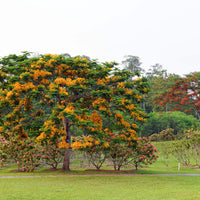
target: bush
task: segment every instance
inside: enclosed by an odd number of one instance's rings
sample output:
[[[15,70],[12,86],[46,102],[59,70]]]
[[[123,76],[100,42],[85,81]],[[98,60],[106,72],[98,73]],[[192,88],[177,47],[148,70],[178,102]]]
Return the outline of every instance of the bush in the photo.
[[[198,119],[197,119],[191,115],[186,115],[185,113],[178,111],[173,111],[175,112],[161,113],[155,113],[157,112],[152,113],[149,115],[149,119],[145,122],[141,128],[141,132],[142,136],[149,136],[155,133],[159,133],[162,131],[170,128],[175,130],[174,131],[173,134],[176,135],[182,135],[184,134],[184,130],[189,130],[187,129],[195,128],[193,129],[200,127],[200,123]]]
[[[160,148],[161,152],[164,154],[165,162],[166,166],[168,167],[167,159],[169,158],[169,155],[173,155],[177,160],[179,163],[185,166],[189,166],[192,163],[196,162],[196,165],[200,165],[200,131],[191,129],[186,131],[182,139],[173,141],[174,142],[162,142],[162,144]]]
[[[59,141],[60,143],[59,139],[57,139],[53,141],[48,141],[48,142],[42,145],[40,152],[42,156],[42,159],[45,163],[46,164],[50,166],[55,169],[57,169],[59,163],[63,162],[64,150],[59,148],[58,147]]]
[[[154,154],[158,151],[157,150],[152,143],[151,145],[150,138],[142,137],[143,138],[139,138],[137,142],[137,146],[136,146],[135,150],[133,150],[132,160],[137,171],[138,167],[142,164],[146,164],[145,165],[151,164],[157,160],[158,156],[158,155]]]
[[[118,170],[118,172],[121,168],[121,167],[126,165],[129,164],[131,156],[133,155],[133,151],[132,153],[130,146],[129,148],[126,144],[121,144],[113,143],[112,145],[111,143],[110,150],[109,154],[111,158],[113,164],[114,170]]]
[[[84,136],[82,137],[77,137],[72,139],[73,142],[71,146],[74,149],[80,150],[86,153],[89,159],[89,161],[98,171],[101,168],[107,157],[108,153],[108,149],[109,145],[108,143],[95,138],[92,136]]]
[[[150,140],[153,141],[171,141],[176,139],[176,135],[173,134],[174,130],[175,129],[167,129],[162,131],[158,134],[153,134],[150,136]]]
[[[29,138],[23,139],[19,139],[19,137],[10,137],[8,141],[8,143],[3,145],[3,149],[5,154],[9,155],[9,158],[13,159],[17,164],[19,170],[20,168],[24,171],[29,172],[36,170],[34,169],[40,165],[40,163],[41,155],[37,153],[39,152],[38,147],[33,140]]]
[[[189,129],[191,130],[187,130],[185,134],[185,138],[190,141],[191,146],[192,150],[192,154],[194,159],[195,159],[196,163],[196,165],[200,165],[200,130]]]
[[[159,134],[155,133],[151,135],[150,138],[151,141],[158,142],[159,140]]]
[[[0,137],[0,165],[3,167],[7,160],[8,156],[4,150],[4,146],[6,146],[8,142],[3,138],[5,137]]]
[[[172,149],[173,147],[172,153],[176,158],[178,162],[185,166],[189,166],[191,162],[192,149],[191,145],[191,141],[184,138],[185,139],[178,140],[173,142],[172,145]]]

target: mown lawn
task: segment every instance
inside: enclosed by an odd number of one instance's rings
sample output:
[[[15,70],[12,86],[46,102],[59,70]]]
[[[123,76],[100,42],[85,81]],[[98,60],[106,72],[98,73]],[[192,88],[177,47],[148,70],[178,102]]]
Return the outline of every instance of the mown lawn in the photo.
[[[5,176],[29,176],[40,175],[44,177],[36,177],[0,178],[0,199],[5,200],[50,200],[64,199],[71,200],[116,200],[175,200],[193,200],[200,199],[200,176],[168,176],[170,175],[161,176],[152,174],[200,174],[200,170],[196,166],[186,167],[181,166],[178,170],[178,161],[171,155],[168,159],[160,152],[160,158],[152,165],[141,168],[137,171],[132,172],[129,176],[115,176],[111,174],[108,176],[103,176],[102,172],[85,171],[85,168],[77,169],[72,164],[72,171],[69,172],[65,172],[61,170],[57,171],[43,171],[43,168],[30,173],[18,172],[11,172],[11,170],[16,169],[17,165],[10,165],[4,168],[0,168],[0,177]],[[91,176],[89,177],[45,177],[42,175],[79,175],[102,174],[102,176],[98,177]],[[159,149],[163,144],[158,142],[156,145]],[[103,169],[112,169],[105,165],[104,164]]]
[[[143,175],[139,176],[131,176],[87,177],[50,177],[16,178],[0,178],[0,199],[5,200],[54,200],[59,200],[63,199],[72,200],[143,200],[166,200],[170,199],[177,200],[195,200],[200,198],[200,191],[199,187],[200,183],[200,177],[188,176],[154,176]]]

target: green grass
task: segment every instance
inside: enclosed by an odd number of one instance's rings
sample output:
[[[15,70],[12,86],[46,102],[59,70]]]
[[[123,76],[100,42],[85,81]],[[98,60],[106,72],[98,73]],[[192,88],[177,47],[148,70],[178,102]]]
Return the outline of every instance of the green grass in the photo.
[[[92,177],[56,177],[12,178],[0,179],[0,199],[5,200],[54,200],[65,200],[63,199],[72,200],[137,200],[173,200],[195,200],[200,198],[200,192],[199,188],[200,182],[200,177],[165,176],[126,176]]]
[[[166,159],[166,156],[162,153],[161,149],[163,146],[163,144],[166,148],[169,145],[171,145],[171,142],[155,142],[154,144],[158,150],[159,156],[158,160],[152,165],[148,165],[141,173],[160,174],[171,174],[169,173],[178,174],[188,174],[186,173],[193,174],[199,174],[200,172],[200,168],[196,166],[194,161],[190,164],[193,164],[189,167],[187,167],[180,165],[180,169],[178,166],[179,166],[179,163],[174,156],[170,155],[169,154],[169,158]],[[139,173],[141,172],[136,172]]]
[[[36,177],[0,178],[0,199],[5,200],[59,200],[63,199],[72,200],[145,200],[193,200],[200,199],[200,192],[199,188],[200,182],[200,176],[158,176],[153,174],[196,174],[200,172],[195,166],[187,167],[181,167],[178,171],[178,163],[172,155],[166,160],[164,154],[160,153],[160,158],[153,164],[133,172],[131,172],[137,176],[112,176],[114,175],[95,177],[96,176],[84,177]],[[61,170],[57,171],[43,171],[43,168],[30,173],[18,172],[12,172],[13,169],[17,169],[17,165],[9,165],[8,167],[0,168],[0,177],[5,176],[12,176],[57,175],[83,175],[102,174],[102,172],[85,171],[85,168],[75,168],[73,164],[71,172],[65,172]],[[164,143],[155,143],[155,145],[159,150]],[[107,166],[104,166],[103,169],[112,169]],[[168,168],[166,165],[167,162]]]

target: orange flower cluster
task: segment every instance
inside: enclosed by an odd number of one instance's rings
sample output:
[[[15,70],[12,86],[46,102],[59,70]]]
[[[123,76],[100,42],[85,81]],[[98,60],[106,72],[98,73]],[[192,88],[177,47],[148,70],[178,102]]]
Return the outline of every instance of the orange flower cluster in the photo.
[[[102,127],[103,123],[102,119],[99,115],[98,113],[94,112],[93,112],[91,116],[91,120],[93,121],[95,125]]]
[[[82,122],[80,121],[85,121],[90,120],[90,116],[85,114],[80,114],[82,115],[76,115],[75,117],[78,121]]]
[[[62,95],[68,96],[68,91],[67,93],[66,88],[62,87],[59,87],[59,94]]]
[[[126,89],[125,92],[125,94],[132,95],[134,94],[133,90],[130,90]]]
[[[47,120],[46,122],[45,120],[43,127],[44,125],[44,131],[35,139],[39,141],[46,140],[47,138],[47,140],[52,138],[57,137],[60,135],[64,135],[65,133],[64,129],[62,128],[60,128],[56,127],[55,123],[53,121],[49,120]]]
[[[58,145],[59,148],[69,148],[70,146],[70,144],[66,142],[66,136],[64,136],[63,135],[62,140]]]
[[[112,135],[111,129],[110,131],[107,127],[105,130],[104,128],[104,132],[108,135]]]
[[[126,128],[130,128],[131,124],[130,126],[130,122],[129,124],[128,122],[124,120],[122,115],[118,113],[115,114],[115,118],[117,121],[118,125],[122,125]]]
[[[30,75],[32,76],[34,80],[38,80],[39,77],[45,78],[47,76],[51,76],[52,74],[52,73],[47,71],[36,69],[38,70],[33,70],[30,72],[34,73]]]
[[[68,65],[64,64],[60,64],[59,66],[58,64],[55,70],[55,74],[60,75],[60,76],[65,72],[66,72],[69,67]]]
[[[125,83],[121,82],[123,83],[120,82],[118,84],[117,82],[117,87],[120,88],[124,88]]]
[[[42,79],[40,82],[45,85],[48,85],[50,82],[46,79]]]
[[[137,94],[134,95],[134,96],[137,100],[139,103],[141,100],[142,98],[143,97]]]
[[[110,146],[108,142],[103,142],[103,143],[97,139],[93,139],[95,138],[92,136],[85,136],[81,138],[80,138],[72,143],[71,146],[74,149],[88,149],[88,148],[90,149],[95,147],[96,148],[105,148],[105,149],[109,147]]]
[[[94,108],[95,107],[106,102],[106,99],[102,98],[98,98],[100,99],[96,99],[92,104]]]
[[[73,80],[70,78],[66,78],[66,79],[59,77],[55,79],[54,82],[54,83],[67,86],[71,86],[78,85],[84,83],[86,83],[86,80],[83,78],[77,78]]]
[[[28,82],[23,84],[21,84],[18,82],[17,82],[13,84],[13,91],[15,91],[19,93],[20,92],[24,91],[28,91],[30,89],[34,89],[35,87],[32,82]]]
[[[108,142],[106,142],[101,146],[105,148],[106,148],[110,146]]]
[[[33,108],[32,103],[30,99],[31,98],[25,97],[24,100],[23,104],[24,106],[24,110],[31,110]]]
[[[132,104],[130,105],[126,105],[126,108],[130,111],[134,110],[135,108],[136,107]]]
[[[108,83],[109,83],[110,79],[111,78],[107,77],[102,79],[97,79],[96,83],[98,84],[96,85],[104,85]]]
[[[82,143],[78,141],[76,141],[71,144],[72,149],[77,149],[77,150],[82,148]]]
[[[122,105],[125,105],[131,101],[125,98],[122,98],[121,101]]]
[[[74,108],[72,103],[68,103],[68,104],[64,110],[64,112],[65,112],[69,114],[74,114],[74,112],[75,108]]]
[[[4,132],[2,131],[4,130],[2,126],[0,128],[0,133]]]
[[[72,79],[68,78],[67,80],[63,78],[59,77],[55,79],[54,82],[54,83],[62,85],[66,85],[70,86],[70,84],[68,84],[72,82]]]

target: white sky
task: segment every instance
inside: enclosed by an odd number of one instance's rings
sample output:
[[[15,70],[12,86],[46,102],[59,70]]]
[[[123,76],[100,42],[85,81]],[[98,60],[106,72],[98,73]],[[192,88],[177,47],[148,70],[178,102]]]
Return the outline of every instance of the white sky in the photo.
[[[0,56],[4,56],[13,53],[19,54],[22,51],[27,51],[43,53],[68,53],[73,56],[80,55],[86,55],[93,59],[97,59],[100,61],[113,61],[122,62],[124,55],[132,55],[140,57],[144,69],[148,69],[152,65],[159,62],[169,73],[186,74],[195,71],[200,71],[200,0],[0,0]]]

